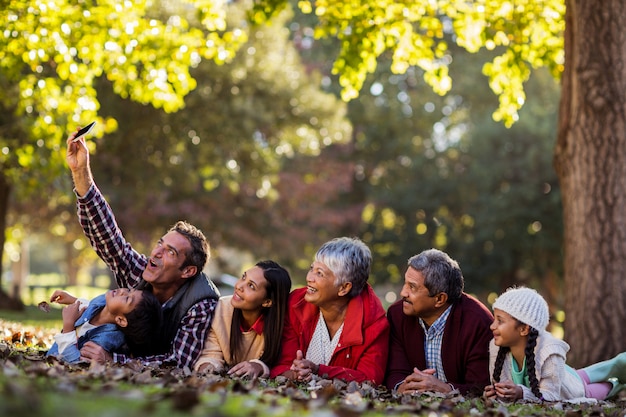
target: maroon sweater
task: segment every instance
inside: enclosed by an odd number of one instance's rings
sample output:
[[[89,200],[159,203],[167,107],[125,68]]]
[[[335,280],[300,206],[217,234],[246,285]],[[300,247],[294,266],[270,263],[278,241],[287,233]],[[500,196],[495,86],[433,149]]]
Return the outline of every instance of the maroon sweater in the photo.
[[[489,359],[489,343],[492,338],[492,333],[489,327],[493,320],[491,312],[478,300],[464,293],[459,301],[454,304],[445,325],[441,351],[444,372],[448,383],[450,383],[463,394],[471,393],[480,394],[490,382],[488,363]],[[392,389],[412,373],[415,367],[421,370],[426,368],[424,343],[425,335],[417,317],[404,315],[402,307],[402,299],[389,307],[387,314],[390,325],[390,341],[388,362],[385,383],[388,388]]]

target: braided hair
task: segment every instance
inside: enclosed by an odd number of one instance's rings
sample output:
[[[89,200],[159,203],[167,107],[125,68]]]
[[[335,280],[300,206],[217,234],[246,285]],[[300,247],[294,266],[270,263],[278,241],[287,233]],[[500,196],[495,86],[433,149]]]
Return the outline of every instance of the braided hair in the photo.
[[[539,389],[539,381],[536,376],[535,359],[535,349],[539,332],[534,328],[529,326],[529,333],[525,350],[526,367],[531,391],[539,400],[543,401],[543,397]],[[500,377],[506,356],[510,351],[509,347],[503,346],[499,348],[494,365],[494,369],[492,377],[494,382],[500,382]],[[521,325],[522,323],[518,321]]]
[[[510,352],[510,348],[504,346],[499,348],[495,362],[494,369],[492,377],[495,382],[500,382],[500,377],[504,362],[506,355]]]
[[[530,388],[532,392],[539,400],[543,401],[543,397],[539,389],[539,382],[536,376],[535,359],[535,353],[534,353],[539,333],[535,328],[529,326],[529,334],[525,351],[526,362],[528,378],[529,378]]]

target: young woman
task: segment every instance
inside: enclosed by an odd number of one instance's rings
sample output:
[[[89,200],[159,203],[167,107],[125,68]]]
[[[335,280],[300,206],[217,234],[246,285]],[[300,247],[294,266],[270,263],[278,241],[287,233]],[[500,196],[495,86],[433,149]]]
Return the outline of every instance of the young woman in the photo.
[[[623,389],[626,378],[626,353],[621,353],[612,359],[577,370],[566,365],[566,355],[570,346],[565,342],[556,338],[546,331],[549,320],[549,311],[547,303],[540,294],[531,288],[519,287],[509,289],[496,299],[493,305],[495,319],[491,327],[494,337],[490,346],[490,371],[492,375],[492,384],[485,387],[484,396],[488,398],[497,398],[507,401],[515,401],[521,399],[535,401],[550,401],[596,399],[601,400],[611,397]]]
[[[136,356],[151,354],[153,346],[160,329],[162,317],[161,305],[155,296],[147,291],[123,288],[117,288],[96,297],[90,301],[77,298],[65,291],[57,290],[52,294],[50,301],[66,305],[62,310],[63,324],[63,331],[54,336],[55,342],[46,355],[55,356],[67,362],[74,363],[80,361],[80,349],[88,341],[93,341],[109,352],[117,352],[124,351]]]
[[[267,260],[259,262],[252,268],[244,272],[240,280],[236,283],[233,295],[220,298],[204,348],[194,367],[196,371],[206,373],[221,373],[227,370],[228,375],[249,378],[268,377],[270,368],[277,362],[281,352],[281,341],[287,306],[287,301],[291,286],[291,279],[289,273],[275,261]]]

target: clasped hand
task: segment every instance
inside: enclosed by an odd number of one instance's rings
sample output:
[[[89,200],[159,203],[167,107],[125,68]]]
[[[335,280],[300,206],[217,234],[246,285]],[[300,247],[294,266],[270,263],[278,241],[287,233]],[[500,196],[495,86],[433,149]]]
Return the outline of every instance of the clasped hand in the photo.
[[[503,382],[498,382],[492,385],[489,385],[485,387],[483,395],[486,398],[494,399],[498,398],[507,401],[515,401],[519,399],[523,398],[523,392],[521,387],[511,381],[507,381]]]
[[[433,369],[426,369],[421,372],[418,368],[414,368],[413,373],[405,378],[404,382],[398,387],[398,392],[403,394],[406,393],[415,393],[428,391],[435,392],[440,392],[447,393],[453,389],[446,383],[440,380],[434,375],[436,371]]]
[[[306,359],[304,359],[302,351],[298,350],[296,355],[296,359],[293,361],[290,369],[293,373],[293,379],[308,382],[312,379],[312,375],[317,373],[319,370],[319,366],[311,361]]]
[[[99,345],[92,341],[87,341],[80,350],[80,354],[81,360],[95,362],[103,364],[110,362],[112,362],[113,356]]]
[[[73,296],[66,291],[62,290],[55,290],[51,296],[50,298],[50,302],[55,302],[59,304],[68,305],[72,304],[72,303],[76,302],[77,298]]]
[[[260,364],[248,361],[244,361],[235,365],[231,368],[227,372],[229,376],[234,376],[244,378],[256,379],[263,374],[263,368]]]
[[[62,333],[68,333],[74,331],[74,324],[80,317],[86,308],[82,306],[79,301],[75,301],[63,308],[62,312],[63,328]]]

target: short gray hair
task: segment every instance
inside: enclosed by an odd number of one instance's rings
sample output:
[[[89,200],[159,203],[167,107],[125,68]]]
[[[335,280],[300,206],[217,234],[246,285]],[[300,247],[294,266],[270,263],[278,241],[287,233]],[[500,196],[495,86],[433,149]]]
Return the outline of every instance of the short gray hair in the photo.
[[[408,266],[422,273],[424,277],[424,285],[428,290],[431,297],[443,292],[447,294],[449,303],[453,304],[460,299],[464,288],[464,279],[459,264],[447,254],[437,249],[428,249],[412,257],[408,261]]]
[[[340,237],[324,243],[317,252],[315,256],[315,261],[323,263],[332,271],[336,278],[335,285],[338,286],[348,282],[352,282],[352,288],[348,296],[351,298],[361,293],[368,280],[370,272],[372,260],[371,252],[367,245],[357,238],[344,237]]]

